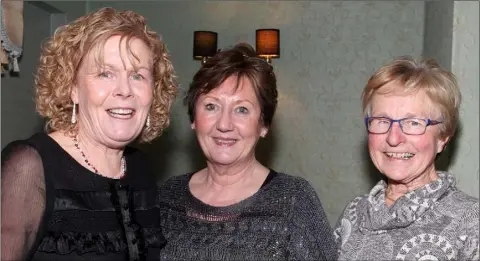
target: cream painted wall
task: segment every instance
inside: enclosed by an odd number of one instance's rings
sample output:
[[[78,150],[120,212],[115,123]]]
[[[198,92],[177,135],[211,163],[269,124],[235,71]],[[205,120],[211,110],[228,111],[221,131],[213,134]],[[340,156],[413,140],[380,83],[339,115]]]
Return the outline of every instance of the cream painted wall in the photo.
[[[443,68],[451,70],[452,45],[453,23],[453,11],[454,1],[427,1],[425,4],[425,30],[423,54],[424,58],[435,58]]]
[[[479,81],[478,77],[479,65],[479,3],[474,1],[466,2],[452,1],[428,1],[426,5],[426,13],[424,51],[424,56],[430,58],[436,58],[442,66],[452,71],[457,77],[462,94],[462,104],[460,110],[460,121],[457,133],[445,150],[437,159],[437,168],[452,171],[457,179],[457,184],[460,189],[473,196],[479,197],[479,142],[478,138],[479,130]]]
[[[103,6],[134,10],[144,15],[153,29],[161,33],[171,52],[174,65],[178,73],[183,92],[201,64],[192,60],[193,30],[212,30],[219,33],[219,48],[231,46],[239,42],[255,43],[255,29],[273,27],[281,30],[281,57],[273,62],[278,77],[279,105],[269,137],[260,142],[258,156],[262,162],[277,170],[304,177],[312,183],[319,195],[331,223],[335,223],[346,204],[355,196],[368,192],[379,177],[372,169],[365,145],[365,134],[360,105],[360,94],[370,74],[377,68],[394,57],[407,54],[418,56],[423,52],[424,3],[415,1],[349,2],[256,2],[222,1],[200,2],[168,1],[162,2],[101,2],[93,1],[88,3],[91,11]],[[148,148],[155,157],[156,166],[163,178],[195,170],[205,164],[189,124],[186,108],[181,105],[182,92],[173,109],[172,125],[158,141]]]
[[[479,41],[479,1],[455,1],[453,12],[452,68],[452,72],[457,76],[462,93],[462,103],[460,111],[461,132],[457,144],[457,152],[451,164],[451,169],[456,176],[458,185],[462,190],[471,195],[479,197],[479,135],[480,131],[479,126]]]

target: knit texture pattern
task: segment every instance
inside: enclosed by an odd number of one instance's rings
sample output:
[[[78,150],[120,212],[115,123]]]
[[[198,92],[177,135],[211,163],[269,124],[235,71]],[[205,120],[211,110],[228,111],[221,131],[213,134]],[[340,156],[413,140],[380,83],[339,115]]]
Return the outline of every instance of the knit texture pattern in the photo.
[[[478,199],[467,195],[456,188],[453,175],[446,172],[438,172],[438,179],[401,197],[389,208],[385,203],[385,192],[387,185],[385,181],[380,181],[368,194],[354,199],[346,208],[334,232],[335,239],[339,247],[339,260],[479,260],[479,203]]]
[[[191,174],[174,177],[165,182],[159,189],[159,204],[161,215],[161,225],[168,244],[161,250],[161,260],[318,260],[336,260],[336,248],[333,238],[333,232],[328,222],[318,197],[311,185],[304,179],[276,172],[276,175],[252,196],[233,205],[222,207],[209,206],[193,196],[190,191],[188,185]]]

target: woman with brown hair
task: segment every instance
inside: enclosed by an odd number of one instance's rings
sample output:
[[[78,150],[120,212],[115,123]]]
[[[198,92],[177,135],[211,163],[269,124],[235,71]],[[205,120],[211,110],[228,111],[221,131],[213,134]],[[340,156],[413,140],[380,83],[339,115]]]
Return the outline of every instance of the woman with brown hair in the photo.
[[[206,159],[206,168],[190,173],[174,177],[162,184],[159,191],[159,201],[162,228],[168,243],[161,252],[161,260],[335,260],[336,251],[331,229],[317,194],[310,184],[304,179],[275,171],[263,165],[255,159],[255,148],[258,141],[268,134],[277,104],[277,83],[273,69],[265,60],[258,58],[250,46],[238,45],[232,49],[221,51],[207,61],[195,75],[189,89],[185,100],[193,129]]]

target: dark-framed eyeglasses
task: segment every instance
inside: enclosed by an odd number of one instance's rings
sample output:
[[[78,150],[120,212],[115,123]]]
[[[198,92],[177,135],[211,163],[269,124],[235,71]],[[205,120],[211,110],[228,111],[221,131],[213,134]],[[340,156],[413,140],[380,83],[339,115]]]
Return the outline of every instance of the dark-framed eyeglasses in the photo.
[[[429,119],[419,118],[412,117],[400,119],[395,120],[387,117],[365,117],[365,122],[368,132],[374,134],[384,134],[388,132],[394,122],[398,122],[403,133],[410,135],[420,135],[424,134],[428,126],[437,125],[443,122]]]

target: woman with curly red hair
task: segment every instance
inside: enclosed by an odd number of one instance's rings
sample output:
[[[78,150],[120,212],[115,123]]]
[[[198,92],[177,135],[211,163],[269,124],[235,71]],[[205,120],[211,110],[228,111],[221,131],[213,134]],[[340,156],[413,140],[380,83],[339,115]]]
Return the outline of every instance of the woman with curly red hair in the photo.
[[[59,28],[43,46],[35,81],[37,111],[47,119],[46,133],[35,134],[28,139],[11,143],[2,152],[2,260],[135,260],[157,258],[164,241],[159,225],[159,212],[156,206],[156,184],[143,155],[139,151],[127,146],[135,141],[148,142],[159,136],[169,124],[170,109],[176,93],[176,87],[174,71],[165,46],[157,34],[148,28],[143,17],[131,11],[117,11],[111,8],[103,8]]]

